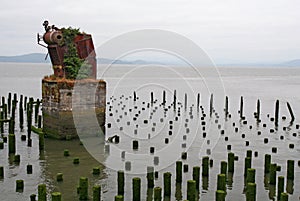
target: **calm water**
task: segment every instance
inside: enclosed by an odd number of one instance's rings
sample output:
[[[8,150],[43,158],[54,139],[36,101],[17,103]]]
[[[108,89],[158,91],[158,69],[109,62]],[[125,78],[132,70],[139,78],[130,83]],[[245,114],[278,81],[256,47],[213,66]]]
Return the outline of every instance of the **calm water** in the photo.
[[[91,186],[95,184],[101,184],[103,193],[103,200],[112,200],[117,193],[116,182],[116,170],[125,170],[125,162],[131,162],[131,171],[126,171],[125,200],[131,200],[131,178],[138,176],[142,178],[142,201],[147,199],[147,182],[144,174],[148,166],[154,166],[159,173],[159,177],[155,182],[155,186],[163,186],[162,174],[168,171],[172,173],[172,195],[171,200],[176,200],[182,191],[182,199],[186,199],[186,181],[192,178],[192,166],[201,166],[201,158],[207,155],[214,160],[214,164],[210,171],[208,184],[201,178],[201,191],[200,200],[213,200],[216,188],[216,177],[219,172],[221,160],[227,160],[227,145],[232,145],[232,152],[239,156],[239,160],[235,164],[235,172],[233,178],[233,184],[227,192],[227,200],[246,200],[243,193],[244,179],[244,158],[248,149],[258,152],[258,157],[253,157],[252,167],[256,169],[257,200],[269,200],[269,190],[264,184],[263,162],[265,153],[272,154],[272,161],[281,166],[281,171],[277,172],[277,176],[286,176],[286,159],[295,159],[295,178],[289,200],[299,200],[300,192],[300,169],[297,163],[299,159],[300,130],[295,128],[299,122],[300,108],[299,104],[300,68],[231,68],[227,67],[219,68],[218,72],[205,68],[201,68],[149,66],[115,66],[105,69],[100,66],[98,70],[98,77],[107,80],[107,100],[111,109],[107,108],[107,123],[111,123],[113,127],[105,129],[107,137],[117,134],[121,136],[120,144],[109,144],[110,152],[105,152],[103,143],[91,148],[87,142],[83,146],[77,141],[65,141],[59,142],[47,139],[45,154],[40,154],[37,147],[37,137],[33,134],[33,147],[29,148],[21,141],[19,136],[27,131],[20,131],[16,125],[17,143],[17,153],[21,154],[21,162],[18,166],[9,162],[6,144],[4,150],[0,150],[0,165],[5,167],[5,178],[0,181],[0,200],[28,200],[30,195],[37,192],[37,184],[42,183],[47,183],[49,193],[55,191],[62,192],[64,200],[78,200],[76,189],[80,176],[87,176]],[[0,96],[7,96],[8,92],[16,93],[37,98],[41,98],[41,78],[52,73],[50,64],[28,64],[0,63]],[[189,165],[188,173],[183,173],[183,182],[181,188],[175,186],[175,161],[180,159],[181,153],[188,152],[188,158],[182,162]],[[269,130],[275,127],[268,116],[274,116],[274,107],[276,99],[280,100],[280,117],[286,116],[288,120],[281,120],[277,131],[271,134]],[[201,124],[201,112],[196,109],[196,101],[197,93],[201,93],[201,104],[204,108],[206,127],[204,132]],[[248,124],[240,123],[238,114],[239,104],[241,94],[244,98],[244,113]],[[256,111],[256,102],[259,98],[261,102],[261,124],[257,124],[252,113]],[[25,188],[23,193],[15,193],[15,183],[16,179],[25,179]],[[290,118],[286,105],[287,100],[291,105],[297,120],[292,125],[288,122]],[[226,94],[229,98],[229,111],[232,117],[225,120],[223,111]],[[104,173],[99,176],[91,175],[92,168],[101,164],[105,166]],[[214,103],[215,113],[209,118],[209,96],[214,93]],[[178,103],[176,112],[174,112],[171,105],[175,89]],[[139,150],[133,151],[131,147],[133,139],[139,139]],[[65,180],[61,183],[56,182],[55,177],[58,172],[62,172]],[[32,164],[34,168],[32,176],[26,174],[26,164]],[[166,91],[167,102],[165,106],[161,105],[163,89]],[[154,92],[154,97],[158,101],[148,107],[151,92]],[[80,157],[80,165],[72,165],[72,157]],[[70,149],[71,157],[63,157],[63,149]],[[134,90],[139,98],[135,103],[132,98]],[[151,146],[155,147],[155,155],[148,154]],[[97,148],[96,161],[90,154]],[[153,161],[155,156],[159,156],[159,163],[154,165]],[[184,97],[187,93],[187,109],[184,105]],[[271,152],[272,147],[278,147],[278,153]],[[269,143],[264,145],[263,138],[269,138]],[[125,159],[121,157],[121,151],[126,151]],[[289,149],[289,144],[295,144],[295,149]],[[138,118],[134,122],[133,117],[137,114]],[[174,122],[171,129],[169,120]],[[221,130],[225,131],[224,135],[219,134]],[[266,128],[262,127],[262,123],[267,124]],[[239,128],[239,132],[235,132],[235,127]],[[164,142],[167,137],[170,143]],[[250,146],[245,146],[247,140]],[[258,136],[257,131],[263,133]],[[168,131],[173,131],[171,136]],[[202,136],[205,131],[207,136]],[[244,139],[241,134],[246,134]],[[229,137],[227,142],[224,137]],[[282,135],[284,140],[279,139]],[[284,132],[283,127],[287,127]]]

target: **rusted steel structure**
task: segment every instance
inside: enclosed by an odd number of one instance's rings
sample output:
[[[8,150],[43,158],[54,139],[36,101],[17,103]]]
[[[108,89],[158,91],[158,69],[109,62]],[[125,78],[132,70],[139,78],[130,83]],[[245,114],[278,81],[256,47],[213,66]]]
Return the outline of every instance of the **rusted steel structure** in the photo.
[[[45,29],[45,32],[42,37],[38,33],[38,44],[39,44],[48,49],[48,51],[54,71],[54,75],[61,78],[63,77],[67,77],[65,69],[64,60],[65,55],[68,51],[67,44],[64,43],[64,32],[65,28],[60,29],[54,26],[55,25],[49,26],[48,21],[44,21],[43,25]],[[91,69],[90,73],[89,78],[96,79],[97,71],[96,53],[95,52],[92,37],[90,34],[82,33],[78,33],[74,38],[73,42],[76,48],[78,57],[84,60],[91,65]],[[42,39],[47,46],[40,43]]]
[[[90,73],[85,79],[80,79],[68,78],[68,72],[65,63],[65,57],[69,52],[70,45],[64,37],[64,28],[59,29],[53,25],[49,26],[48,21],[45,21],[43,25],[45,28],[45,32],[42,36],[38,35],[38,43],[48,49],[54,72],[54,75],[46,76],[42,79],[43,129],[44,133],[49,137],[60,139],[68,139],[77,138],[78,131],[74,122],[74,108],[80,108],[80,117],[87,120],[95,114],[98,122],[97,126],[87,124],[88,129],[81,129],[84,130],[90,130],[104,136],[105,128],[106,92],[106,82],[103,80],[97,80],[96,77],[97,71],[96,56],[91,35],[78,32],[76,34],[72,39],[71,44],[75,46],[77,56],[81,61],[84,60],[88,63],[90,68],[91,68]],[[81,90],[75,92],[75,86],[80,85]],[[41,44],[42,40],[46,44]],[[99,125],[101,129],[99,131]]]

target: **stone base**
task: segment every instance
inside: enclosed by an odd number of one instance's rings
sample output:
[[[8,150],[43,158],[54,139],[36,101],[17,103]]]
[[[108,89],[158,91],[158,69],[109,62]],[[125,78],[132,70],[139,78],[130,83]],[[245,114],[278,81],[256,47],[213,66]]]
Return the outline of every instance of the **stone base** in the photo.
[[[45,77],[42,82],[43,114],[43,132],[49,137],[59,139],[67,139],[78,138],[76,127],[74,121],[74,114],[77,115],[76,120],[78,123],[78,108],[80,108],[80,118],[84,119],[84,126],[80,125],[80,132],[85,130],[92,131],[96,135],[103,135],[105,132],[105,126],[106,83],[101,80],[86,80],[76,81],[76,87],[78,83],[84,90],[74,90],[75,80],[53,80]],[[93,120],[89,121],[90,118],[94,118],[96,117],[98,124],[93,123],[89,124]],[[73,103],[76,108],[76,112],[72,105]]]
[[[72,111],[71,111],[49,112],[44,110],[43,113],[43,131],[47,137],[58,139],[71,139],[78,138],[78,136],[76,128],[74,122],[73,115]],[[91,129],[95,131],[95,135],[104,134],[105,134],[105,111],[101,111],[101,109],[95,111],[97,118],[99,126],[100,127],[96,126],[91,127],[91,125],[84,125],[89,129]],[[86,116],[83,115],[81,118],[85,118],[86,119],[90,118],[94,114],[86,113]]]

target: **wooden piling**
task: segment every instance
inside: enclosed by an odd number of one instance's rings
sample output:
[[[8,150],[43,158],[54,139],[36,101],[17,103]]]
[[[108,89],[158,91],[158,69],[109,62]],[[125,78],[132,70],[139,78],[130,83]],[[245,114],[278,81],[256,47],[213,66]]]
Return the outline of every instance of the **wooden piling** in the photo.
[[[39,122],[38,121],[38,117],[39,111],[40,102],[38,98],[36,101],[34,114],[36,115],[34,115],[35,123]]]
[[[42,128],[42,116],[40,115],[38,115],[38,128]]]
[[[19,107],[23,107],[23,95],[21,93],[19,103]]]
[[[39,148],[40,152],[42,150],[44,150],[45,144],[44,133],[40,133],[38,134],[39,136]]]
[[[2,166],[0,166],[0,179],[3,179],[4,177],[4,167]]]
[[[219,190],[217,190],[216,193],[216,201],[225,201],[226,194],[225,191]]]
[[[277,165],[275,163],[271,163],[270,166],[270,173],[269,184],[272,185],[276,185],[276,175]]]
[[[217,177],[217,190],[221,190],[226,192],[226,175],[224,174],[218,174]]]
[[[199,166],[195,166],[194,168],[193,166],[193,179],[196,183],[196,190],[199,191],[200,187],[200,167]]]
[[[38,201],[47,201],[47,196],[46,185],[44,184],[39,184],[38,187]]]
[[[227,176],[227,162],[225,161],[221,161],[221,166],[220,170],[221,168],[220,172],[221,174],[225,174],[226,178]]]
[[[256,201],[256,184],[254,183],[247,183],[246,197],[246,201]]]
[[[171,173],[169,172],[167,172],[163,174],[164,191],[164,196],[169,196],[167,197],[171,196]]]
[[[57,173],[56,178],[57,183],[58,182],[62,182],[63,180],[63,173]]]
[[[277,199],[280,200],[281,193],[284,192],[284,177],[283,176],[279,176],[278,179],[277,195]]]
[[[79,192],[79,199],[82,200],[87,200],[88,198],[88,178],[86,177],[80,177],[78,192]]]
[[[16,107],[16,103],[17,102],[13,101],[11,114],[11,118],[14,122],[15,120],[15,113]]]
[[[286,186],[286,192],[290,194],[293,194],[294,192],[294,180],[287,179]]]
[[[9,123],[9,132],[10,134],[14,134],[15,132],[14,133],[15,128],[14,130],[15,122],[13,118],[10,118]]]
[[[185,92],[184,103],[184,108],[186,111],[187,107],[187,94]]]
[[[67,156],[65,157],[70,156],[69,151],[70,150],[66,149],[64,151],[64,156]]]
[[[278,126],[279,112],[279,100],[276,100],[275,107],[275,126]]]
[[[154,201],[161,201],[162,199],[162,188],[160,187],[155,187],[154,190]]]
[[[244,170],[244,176],[247,177],[247,174],[248,168],[251,168],[251,165],[252,161],[250,157],[246,157],[245,159]]]
[[[132,184],[133,182],[132,186],[133,196],[133,201],[140,201],[141,199],[141,179],[137,177],[136,177],[132,179]]]
[[[182,160],[186,160],[187,158],[187,152],[182,152],[181,157]]]
[[[208,190],[209,184],[208,180],[210,179],[207,177],[202,177],[202,189],[204,190]]]
[[[294,160],[288,160],[287,163],[287,179],[290,180],[294,180],[294,164],[295,164]]]
[[[0,103],[3,104],[5,100],[5,97],[3,96],[1,96],[1,102]]]
[[[243,119],[243,96],[241,96],[240,101],[240,108],[239,113],[240,115],[240,119]]]
[[[137,99],[136,92],[134,91],[133,97],[134,103]]]
[[[11,92],[10,94],[9,92],[7,102],[8,108],[8,112],[10,115],[11,107]]]
[[[181,183],[182,181],[182,161],[176,161],[176,181],[177,183]]]
[[[154,186],[154,167],[147,167],[147,184],[148,188],[153,188]]]
[[[32,174],[33,170],[33,166],[29,164],[28,164],[26,168],[27,174]]]
[[[125,164],[125,169],[126,171],[130,171],[131,169],[131,162],[130,161],[126,161]]]
[[[24,180],[16,180],[16,192],[23,192],[24,188]]]
[[[30,201],[36,201],[36,194],[31,194],[30,197]]]
[[[198,93],[197,96],[197,111],[199,111],[200,105],[200,93]]]
[[[4,133],[4,122],[2,121],[0,121],[0,133]],[[0,113],[0,120],[4,119],[4,113],[2,110]]]
[[[270,169],[271,159],[271,155],[269,154],[265,154],[264,166],[264,170],[265,174],[268,173],[269,173]]]
[[[173,101],[173,107],[175,111],[176,108],[176,90],[174,90]]]
[[[19,124],[20,130],[23,130],[24,126],[24,114],[23,107],[24,106],[20,105],[19,110]]]
[[[235,159],[234,153],[230,152],[229,154],[228,152],[228,172],[233,173],[234,171],[234,157]]]
[[[154,102],[154,96],[153,92],[151,92],[150,97],[150,102],[152,106]]]
[[[24,101],[24,109],[27,110],[27,96],[25,96]]]
[[[282,192],[280,196],[280,201],[288,201],[288,193]]]
[[[94,185],[93,188],[93,201],[101,201],[101,186],[99,185]],[[121,198],[120,201],[123,201]],[[123,196],[121,195],[118,196],[122,196],[123,199]]]
[[[132,146],[133,150],[138,150],[138,141],[137,140],[133,140],[132,142]]]
[[[225,116],[227,119],[229,112],[228,111],[228,107],[229,103],[228,100],[228,96],[226,96],[225,99]]]
[[[118,195],[124,195],[124,191],[125,181],[124,171],[120,170],[118,172]]]
[[[210,118],[212,116],[213,108],[213,94],[211,94],[210,99],[210,111],[209,109],[210,113]]]
[[[252,150],[247,150],[246,155],[246,157],[248,157],[252,158]]]
[[[93,167],[93,169],[92,174],[95,175],[100,175],[100,167]]]
[[[291,122],[292,122],[295,120],[295,116],[294,116],[292,108],[290,104],[288,103],[290,102],[287,102],[287,106],[291,117]]]
[[[4,114],[4,118],[7,119],[8,116],[7,111],[7,104],[4,104],[4,109],[3,110]]]
[[[252,168],[248,168],[247,170],[246,183],[255,183],[255,180],[256,170]]]
[[[158,173],[160,172],[156,171],[154,173],[155,180],[156,179],[158,178]]]
[[[116,195],[114,200],[117,201],[124,201],[124,199],[123,195]]]
[[[14,155],[13,159],[14,157],[14,162],[18,164],[19,164],[21,159],[20,160],[20,155],[18,153],[17,155]]]
[[[11,154],[15,154],[16,150],[16,142],[15,135],[13,134],[9,134],[8,137],[8,150],[9,152],[7,153]]]
[[[207,177],[209,176],[209,158],[210,157],[206,156],[202,158],[202,176]]]
[[[73,164],[79,164],[80,162],[80,161],[79,157],[75,157],[74,159],[73,157]]]
[[[195,201],[196,199],[196,181],[192,180],[188,180],[187,183],[187,200],[191,201]]]
[[[29,139],[31,135],[32,119],[32,111],[31,106],[32,102],[31,101],[28,103],[27,110],[27,131],[28,137]]]
[[[183,167],[183,171],[184,173],[188,172],[189,166],[188,164],[184,164]]]
[[[62,194],[59,192],[53,192],[51,195],[52,201],[61,201],[62,199]]]
[[[260,119],[260,101],[258,98],[257,103],[257,105],[256,118],[258,122]]]

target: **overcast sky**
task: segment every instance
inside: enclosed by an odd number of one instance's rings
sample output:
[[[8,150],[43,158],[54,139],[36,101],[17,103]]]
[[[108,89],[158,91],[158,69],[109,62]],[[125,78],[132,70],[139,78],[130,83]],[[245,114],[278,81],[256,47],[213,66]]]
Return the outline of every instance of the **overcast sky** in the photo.
[[[230,63],[243,62],[251,63],[260,62],[278,62],[296,59],[300,59],[300,0],[294,0],[196,0],[107,0],[88,0],[84,1],[66,0],[53,0],[49,1],[35,0],[22,1],[18,0],[1,0],[0,15],[1,28],[0,47],[0,55],[17,55],[36,52],[46,52],[46,50],[36,44],[36,32],[43,33],[44,31],[42,24],[45,19],[59,27],[78,27],[82,30],[93,35],[94,43],[96,47],[117,35],[139,29],[152,28],[168,30],[183,35],[192,40],[207,52],[210,57],[217,63],[224,62]]]

